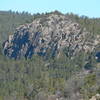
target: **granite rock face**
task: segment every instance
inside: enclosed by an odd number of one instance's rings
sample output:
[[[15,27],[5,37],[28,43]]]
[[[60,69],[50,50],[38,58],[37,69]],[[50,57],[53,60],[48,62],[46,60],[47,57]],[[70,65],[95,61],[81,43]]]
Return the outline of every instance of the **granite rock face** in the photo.
[[[8,40],[6,40],[3,44],[3,49],[4,53],[7,57],[12,58],[18,59],[23,57],[27,58],[31,58],[33,54],[37,54],[41,56],[50,57],[54,57],[60,54],[61,50],[62,51],[65,47],[67,51],[67,56],[73,56],[77,54],[79,52],[83,50],[85,52],[90,52],[96,47],[94,46],[98,44],[98,42],[96,39],[95,41],[91,39],[89,31],[88,33],[85,28],[81,28],[81,27],[78,23],[74,22],[64,15],[51,14],[48,16],[46,16],[42,18],[38,18],[34,20],[33,21],[33,22],[29,24],[23,25],[20,26],[16,29],[14,34],[9,36]]]

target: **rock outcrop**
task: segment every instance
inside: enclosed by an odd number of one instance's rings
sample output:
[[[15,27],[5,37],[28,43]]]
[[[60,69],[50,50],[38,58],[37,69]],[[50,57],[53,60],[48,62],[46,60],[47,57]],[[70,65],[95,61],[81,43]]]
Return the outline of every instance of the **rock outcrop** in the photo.
[[[95,96],[91,96],[93,97],[89,100],[100,100],[100,94],[96,94]]]
[[[16,29],[16,30],[14,34],[9,36],[8,40],[6,40],[3,44],[3,50],[5,55],[11,58],[19,59],[19,58],[23,57],[27,58],[31,58],[33,54],[37,54],[41,56],[50,57],[54,57],[60,53],[60,51],[66,48],[67,52],[66,56],[73,56],[77,54],[78,52],[82,51],[86,52],[90,52],[96,47],[94,46],[98,44],[98,41],[96,40],[90,39],[90,33],[85,30],[87,29],[81,27],[78,23],[74,22],[64,15],[51,14],[48,16],[46,16],[42,18],[38,18],[34,20],[31,24],[22,25]]]

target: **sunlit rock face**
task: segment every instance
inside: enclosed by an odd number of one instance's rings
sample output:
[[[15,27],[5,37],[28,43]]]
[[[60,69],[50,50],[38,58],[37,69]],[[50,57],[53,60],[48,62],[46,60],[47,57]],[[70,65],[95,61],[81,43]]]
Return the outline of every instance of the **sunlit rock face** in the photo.
[[[32,23],[24,25],[19,26],[15,31],[14,34],[9,36],[8,40],[6,40],[3,44],[3,50],[5,55],[10,58],[18,59],[23,57],[27,58],[31,58],[33,54],[36,54],[41,56],[45,56],[46,58],[50,57],[54,57],[60,53],[65,47],[66,49],[66,55],[69,56],[69,55],[72,56],[76,55],[80,52],[82,51],[87,52],[91,52],[94,48],[94,40],[91,40],[90,42],[90,33],[85,30],[87,29],[81,27],[78,23],[74,22],[64,15],[60,14],[62,15],[52,14],[47,15],[49,16],[45,16],[42,18],[38,18],[34,20],[33,21]]]

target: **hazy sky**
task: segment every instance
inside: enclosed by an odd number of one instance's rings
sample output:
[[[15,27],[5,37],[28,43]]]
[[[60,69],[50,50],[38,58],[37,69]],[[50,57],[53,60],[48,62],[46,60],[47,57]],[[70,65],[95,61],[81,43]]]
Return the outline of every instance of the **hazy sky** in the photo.
[[[44,12],[48,12],[56,10],[58,10],[64,13],[71,12],[72,12],[79,15],[85,15],[91,17],[100,17],[100,0],[0,0],[0,10],[10,10],[23,12],[21,11],[27,11],[31,13],[35,13],[40,12],[40,13]]]

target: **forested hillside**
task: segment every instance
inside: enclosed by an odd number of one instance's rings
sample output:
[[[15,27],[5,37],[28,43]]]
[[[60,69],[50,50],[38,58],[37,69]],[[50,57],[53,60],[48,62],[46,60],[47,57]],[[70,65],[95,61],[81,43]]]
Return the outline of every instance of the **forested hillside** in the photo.
[[[95,46],[89,46],[94,47],[96,48],[91,52],[87,52],[85,53],[83,49],[78,49],[82,51],[78,51],[77,49],[73,49],[77,51],[76,55],[71,55],[72,49],[65,47],[62,46],[61,50],[60,48],[60,55],[51,57],[51,49],[54,48],[55,44],[53,45],[50,50],[48,49],[46,56],[37,55],[38,53],[39,52],[34,53],[30,59],[28,59],[23,56],[19,59],[14,59],[9,57],[10,54],[9,49],[13,44],[9,44],[7,48],[9,54],[6,56],[4,53],[4,47],[2,46],[4,42],[8,39],[9,35],[11,35],[15,33],[15,35],[17,34],[18,36],[15,36],[13,40],[17,37],[24,34],[23,26],[21,31],[20,27],[16,32],[16,28],[17,28],[21,25],[25,25],[25,26],[27,30],[28,25],[37,25],[39,19],[43,19],[40,21],[44,27],[47,26],[50,20],[51,19],[47,20],[48,17],[51,16],[50,18],[54,19],[55,21],[56,17],[52,18],[53,15],[61,16],[64,16],[63,24],[67,16],[67,18],[69,23],[68,24],[76,35],[78,29],[73,27],[74,25],[78,26],[76,25],[78,24],[73,24],[73,22],[78,23],[81,28],[79,28],[80,32],[79,36],[81,37],[79,38],[83,44],[86,43],[88,46],[88,43],[92,43],[93,42],[90,42],[95,40],[99,43],[100,27],[100,18],[89,18],[85,16],[80,16],[72,14],[65,14],[65,15],[57,11],[49,13],[41,14],[34,14],[32,15],[28,13],[24,12],[23,13],[8,11],[9,12],[1,11],[0,12],[0,100],[56,100],[58,97],[58,100],[88,100],[93,96],[97,94],[100,94],[100,66],[99,59],[100,61],[100,55],[95,56],[97,55],[95,54],[99,52],[100,49],[99,44]],[[88,40],[83,33],[89,33]],[[20,42],[18,42],[14,44],[15,48],[17,44]],[[53,40],[55,42],[53,37],[51,42],[51,45]],[[32,31],[35,31],[35,27]],[[64,35],[62,39],[63,41],[64,39]],[[38,45],[38,44],[35,39],[36,44]],[[70,46],[74,47],[74,44]],[[41,30],[39,29],[36,27],[37,30]],[[86,31],[82,30],[85,28]],[[83,34],[83,37],[80,35],[81,34]],[[84,42],[83,40],[86,39],[86,41]],[[97,60],[97,56],[98,58],[99,60]],[[53,22],[57,22],[57,19],[56,21]],[[33,21],[33,24],[29,24],[32,23]],[[43,43],[45,44],[44,40]],[[12,49],[10,50],[13,50],[13,46]],[[44,47],[44,45],[41,46]],[[56,31],[59,32],[61,31]],[[29,42],[30,43],[31,39]],[[57,49],[52,49],[55,50]]]

